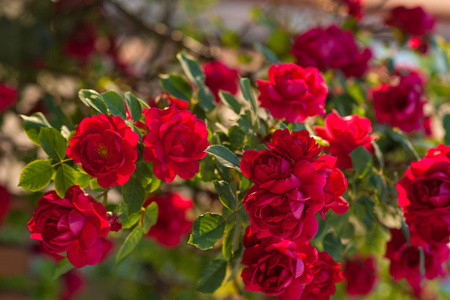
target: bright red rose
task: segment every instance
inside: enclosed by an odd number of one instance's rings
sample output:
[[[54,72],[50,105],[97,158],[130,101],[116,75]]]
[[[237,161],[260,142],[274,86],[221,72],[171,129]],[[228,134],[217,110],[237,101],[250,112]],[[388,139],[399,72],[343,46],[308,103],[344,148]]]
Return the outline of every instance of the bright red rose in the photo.
[[[317,260],[317,251],[308,243],[301,244],[279,239],[274,237],[259,239],[247,229],[244,239],[244,244],[246,248],[243,255],[242,264],[247,266],[241,274],[246,290],[256,292],[261,292],[268,295],[277,296],[282,300],[297,300],[301,299],[304,288],[304,286],[313,280],[311,271],[308,266]]]
[[[69,37],[64,46],[64,52],[67,56],[75,59],[83,63],[87,63],[90,57],[95,51],[95,44],[97,37],[97,32],[95,27],[92,24],[82,23],[75,28],[73,32]]]
[[[319,252],[317,261],[314,262],[310,268],[312,273],[313,279],[310,283],[305,286],[301,300],[326,300],[330,299],[330,296],[335,294],[336,290],[335,284],[343,280],[342,272],[340,270],[341,263],[336,263],[330,255],[326,252]]]
[[[443,144],[441,144],[434,148],[429,149],[429,150],[426,156],[428,158],[439,157],[445,159],[450,160],[450,146],[446,146]]]
[[[153,226],[151,228],[147,235],[152,238],[156,239],[161,245],[171,248],[178,246],[182,238],[191,231],[193,222],[188,219],[187,216],[193,205],[192,199],[185,197],[178,193],[168,193],[158,196],[154,196],[150,198],[145,202],[144,207],[146,207],[153,202],[158,203],[158,216],[157,223]]]
[[[143,152],[144,159],[153,163],[153,171],[158,179],[171,183],[177,174],[182,178],[187,179],[193,178],[199,170],[199,160],[206,156],[205,149],[210,145],[207,139],[208,133],[205,123],[187,110],[179,110],[173,105],[165,110],[154,108],[149,109],[145,116],[145,122],[150,131],[143,137],[143,141],[146,147]]]
[[[424,35],[432,32],[434,28],[435,20],[432,16],[428,14],[420,7],[408,8],[402,6],[396,7],[391,10],[390,13],[385,22],[388,25],[398,28],[407,34],[416,36],[419,35]]]
[[[439,243],[448,243],[450,235],[450,162],[448,158],[445,154],[441,154],[435,150],[435,157],[428,157],[424,158],[419,161],[411,163],[411,167],[405,172],[404,176],[397,185],[398,197],[398,202],[404,211],[405,220],[409,227],[411,234],[411,243],[415,246],[419,246],[429,244],[434,242]]]
[[[14,105],[17,100],[18,95],[18,91],[8,85],[0,83],[0,112],[4,111],[13,105]]]
[[[412,72],[407,75],[400,78],[400,82],[396,86],[385,84],[383,84],[374,88],[371,92],[375,112],[375,116],[380,122],[387,123],[394,127],[397,127],[406,132],[409,132],[420,129],[422,126],[424,115],[423,106],[427,103],[423,99],[423,79],[416,73]]]
[[[367,150],[373,154],[373,148],[370,142],[376,138],[368,134],[372,132],[371,123],[369,119],[355,115],[345,117],[341,117],[335,110],[324,118],[324,126],[314,126],[314,129],[319,137],[329,142],[329,146],[324,149],[337,158],[336,168],[342,168],[349,169],[353,168],[352,161],[350,155],[351,152],[360,146],[364,146]]]
[[[212,62],[203,64],[203,70],[205,74],[205,85],[210,89],[213,94],[217,103],[220,101],[219,95],[219,91],[222,90],[230,93],[234,95],[238,92],[238,71],[233,69],[228,68],[226,65],[219,61]]]
[[[41,240],[45,249],[52,253],[62,253],[67,251],[67,258],[75,267],[80,268],[86,265],[94,265],[99,262],[103,254],[103,246],[101,238],[107,236],[110,230],[110,225],[108,221],[105,207],[100,203],[94,201],[92,197],[88,195],[78,186],[72,186],[66,193],[65,198],[60,198],[55,191],[47,192],[38,202],[38,208],[34,213],[33,217],[27,224],[31,234],[31,238]]]
[[[307,68],[303,68],[294,64],[280,64],[276,65],[272,65],[269,70],[269,81],[257,80],[258,86],[260,93],[258,98],[263,108],[267,108],[272,116],[279,119],[285,118],[289,122],[304,122],[308,117],[318,115],[322,116],[326,113],[324,109],[325,103],[325,99],[328,92],[328,89],[322,76],[316,68],[311,67]]]
[[[100,186],[106,188],[116,185],[122,185],[126,183],[136,168],[135,163],[137,159],[137,152],[138,134],[132,131],[121,118],[115,116],[111,117],[104,114],[99,114],[85,119],[77,126],[75,134],[71,139],[66,152],[67,156],[73,159],[76,164],[80,164],[85,172],[97,179]]]
[[[390,261],[390,273],[394,280],[398,280],[405,278],[417,294],[420,294],[421,286],[420,261],[419,247],[410,246],[403,235],[401,230],[397,229],[391,229],[391,240],[387,243],[386,256]],[[450,252],[448,246],[444,244],[436,244],[426,245],[422,246],[425,256],[425,278],[429,279],[433,279],[440,275],[444,275],[442,264],[449,259]]]
[[[377,276],[377,272],[374,265],[376,260],[372,257],[364,258],[360,257],[356,257],[351,260],[346,261],[343,273],[346,283],[346,288],[347,294],[354,296],[359,295],[366,295],[370,293],[373,289],[376,281]]]
[[[344,31],[335,25],[332,25],[325,29],[318,27],[311,29],[297,37],[293,45],[291,52],[296,58],[299,65],[303,67],[315,67],[322,71],[326,71],[329,69],[337,69],[343,72],[346,77],[360,77],[364,75],[368,68],[368,63],[372,55],[370,49],[366,48],[361,51],[358,47],[353,35],[350,31]]]
[[[6,219],[9,209],[10,205],[10,200],[11,196],[7,188],[3,186],[0,185],[0,226],[4,220],[5,219]]]

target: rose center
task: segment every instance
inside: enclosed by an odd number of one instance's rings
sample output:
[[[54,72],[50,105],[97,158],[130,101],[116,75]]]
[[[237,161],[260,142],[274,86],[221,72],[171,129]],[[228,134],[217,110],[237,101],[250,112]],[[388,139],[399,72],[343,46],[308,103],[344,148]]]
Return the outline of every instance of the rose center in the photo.
[[[108,149],[103,143],[99,143],[97,148],[96,150],[100,158],[103,159],[107,158],[109,153],[108,154]]]

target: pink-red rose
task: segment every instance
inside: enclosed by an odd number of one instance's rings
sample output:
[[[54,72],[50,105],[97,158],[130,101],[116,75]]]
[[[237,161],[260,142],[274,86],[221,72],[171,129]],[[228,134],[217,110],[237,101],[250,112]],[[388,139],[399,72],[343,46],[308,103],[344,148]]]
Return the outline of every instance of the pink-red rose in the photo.
[[[80,268],[86,265],[94,265],[98,263],[102,257],[103,253],[103,245],[101,238],[106,237],[110,230],[110,224],[108,221],[105,207],[101,203],[95,202],[93,198],[87,194],[78,186],[72,186],[66,193],[65,198],[60,198],[55,191],[47,192],[38,202],[38,207],[34,214],[32,219],[27,224],[31,234],[31,238],[42,241],[44,247],[48,252],[55,253],[62,253],[67,251],[67,258],[75,267]]]
[[[410,132],[421,128],[423,123],[424,113],[423,106],[427,103],[423,99],[423,80],[417,73],[412,72],[407,75],[400,78],[400,82],[396,85],[383,84],[374,88],[371,93],[373,101],[373,105],[375,112],[375,116],[380,122],[387,123],[394,127],[397,127],[406,132]]]
[[[205,76],[205,85],[210,89],[213,94],[217,103],[220,101],[219,95],[219,91],[222,90],[230,93],[234,95],[238,92],[238,71],[228,67],[220,61],[216,61],[212,62],[206,63],[202,65]]]
[[[18,91],[10,86],[2,83],[0,83],[0,112],[2,112],[14,105],[17,100],[18,95]]]
[[[7,188],[3,186],[0,185],[0,226],[6,218],[7,217],[10,205],[10,200],[11,196]]]
[[[337,157],[336,167],[339,168],[351,169],[353,166],[350,154],[351,152],[360,146],[364,146],[369,152],[373,153],[373,148],[370,142],[376,138],[370,135],[372,131],[371,123],[369,119],[357,115],[353,115],[345,117],[341,117],[336,111],[334,111],[325,117],[324,126],[314,126],[314,129],[319,137],[329,142],[329,146],[324,148],[331,154]]]
[[[346,283],[346,293],[352,296],[361,295],[366,295],[370,293],[373,289],[377,278],[377,272],[375,266],[375,259],[372,257],[365,258],[361,257],[356,257],[351,260],[346,261],[343,273]]]
[[[153,226],[151,228],[147,235],[157,240],[162,245],[170,248],[178,246],[182,238],[191,231],[193,222],[187,218],[187,215],[190,211],[193,205],[192,199],[185,197],[178,193],[168,193],[163,195],[150,197],[145,203],[144,208],[154,202],[158,203],[158,214],[157,223]]]
[[[421,287],[420,258],[419,248],[414,246],[410,246],[403,235],[401,230],[397,229],[391,229],[391,240],[387,243],[386,256],[390,261],[390,266],[389,271],[394,280],[399,280],[405,277],[407,281],[417,294],[420,294]],[[446,244],[435,244],[431,244],[422,246],[425,257],[425,272],[424,277],[428,279],[433,279],[440,275],[444,275],[444,272],[442,264],[449,259],[450,250]]]
[[[132,131],[121,118],[115,116],[111,117],[104,114],[99,114],[85,119],[77,126],[75,134],[71,139],[66,152],[67,156],[73,159],[76,164],[80,164],[85,172],[97,179],[100,186],[106,188],[116,185],[122,185],[126,183],[136,168],[135,164],[138,155],[137,152],[138,134]]]
[[[338,69],[347,77],[360,77],[364,75],[368,68],[368,63],[372,55],[371,51],[367,48],[360,50],[351,31],[344,31],[335,25],[332,25],[325,29],[318,27],[312,29],[298,36],[293,44],[291,52],[295,57],[299,65],[303,67],[315,67],[322,71],[326,71],[329,69]]]
[[[148,110],[145,116],[145,122],[150,131],[144,136],[143,141],[146,147],[143,152],[144,159],[149,162],[153,162],[153,171],[158,179],[171,183],[177,174],[182,178],[187,179],[193,178],[199,170],[199,160],[206,156],[205,149],[210,145],[207,139],[208,133],[205,123],[187,110],[178,110],[174,105],[164,110],[156,108],[152,108]]]
[[[257,80],[260,93],[258,98],[263,108],[267,108],[272,116],[279,119],[285,118],[287,122],[303,122],[309,117],[318,115],[323,116],[325,113],[324,107],[328,89],[322,76],[318,70],[313,67],[303,68],[294,64],[279,64],[277,65],[272,65],[269,70],[269,81]]]
[[[408,8],[401,6],[392,9],[389,15],[386,20],[386,24],[398,28],[407,34],[415,36],[428,34],[432,32],[434,28],[435,20],[432,16],[428,14],[420,7]]]

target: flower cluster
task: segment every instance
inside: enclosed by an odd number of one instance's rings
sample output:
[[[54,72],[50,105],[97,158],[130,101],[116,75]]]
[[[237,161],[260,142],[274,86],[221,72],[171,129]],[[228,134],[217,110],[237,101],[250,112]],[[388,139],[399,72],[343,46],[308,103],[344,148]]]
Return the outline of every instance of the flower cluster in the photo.
[[[359,49],[353,35],[350,31],[345,31],[334,25],[325,29],[320,27],[313,28],[297,37],[292,47],[291,51],[300,66],[305,67],[315,67],[322,71],[326,71],[329,69],[338,69],[347,77],[360,77],[364,75],[368,68],[368,63],[372,55],[370,49],[366,48],[362,50]]]

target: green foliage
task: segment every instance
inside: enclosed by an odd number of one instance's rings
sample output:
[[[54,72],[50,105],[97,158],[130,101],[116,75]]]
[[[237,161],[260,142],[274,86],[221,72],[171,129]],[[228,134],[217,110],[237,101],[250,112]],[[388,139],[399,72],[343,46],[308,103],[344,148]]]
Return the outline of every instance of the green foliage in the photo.
[[[189,239],[189,243],[193,245],[202,250],[212,249],[215,243],[222,237],[224,230],[225,226],[225,222],[223,218],[219,215],[214,213],[205,213],[195,220],[193,227],[192,232]]]
[[[229,183],[225,181],[214,181],[213,183],[214,187],[218,193],[220,201],[221,201],[224,206],[231,210],[233,210],[237,207],[236,183],[233,181]]]
[[[446,114],[444,117],[443,121],[443,125],[445,132],[445,134],[444,141],[446,145],[450,145],[450,114]]]
[[[49,155],[49,157],[58,162],[64,159],[66,155],[66,140],[59,131],[53,128],[42,128],[39,133],[39,142],[44,151]]]
[[[39,140],[39,134],[41,129],[44,128],[51,127],[50,123],[48,122],[46,118],[43,114],[39,112],[40,113],[36,113],[31,116],[27,116],[21,115],[20,116],[23,120],[23,124],[24,130],[29,139],[34,143],[39,146],[40,145]]]
[[[122,186],[122,195],[125,202],[127,206],[127,214],[129,215],[136,212],[140,212],[144,203],[145,199],[145,190],[136,174],[132,174],[128,182]]]
[[[116,256],[115,260],[116,264],[118,264],[130,254],[136,247],[140,241],[143,235],[143,229],[142,227],[138,225],[133,229],[127,237],[122,245],[119,249]]]
[[[52,165],[49,161],[37,160],[27,165],[23,170],[21,174],[19,182],[19,186],[31,192],[35,192],[41,190],[47,186],[50,182],[52,177],[53,171]]]
[[[204,84],[205,76],[198,62],[188,55],[182,52],[177,54],[177,58],[181,64],[182,67],[185,73],[189,80],[193,82],[196,86],[201,86]]]
[[[87,106],[97,111],[97,112],[107,114],[108,110],[108,109],[103,98],[100,94],[93,90],[81,89],[78,94],[80,100]]]
[[[225,105],[226,106],[230,108],[237,114],[239,114],[242,106],[234,96],[227,92],[221,91],[219,92],[219,96],[221,100]]]
[[[164,90],[165,90],[174,97],[190,102],[192,98],[193,92],[191,87],[187,80],[183,77],[179,75],[175,74],[164,74],[160,76],[160,83]]]
[[[75,185],[78,183],[77,180],[77,174],[75,170],[73,168],[66,164],[61,164],[58,168],[54,179],[54,183],[55,189],[58,195],[62,198],[64,198],[66,192],[70,187]]]
[[[215,156],[218,162],[219,162],[224,166],[228,168],[233,168],[240,171],[240,162],[237,156],[233,153],[227,148],[223,146],[219,145],[213,145],[208,147],[208,148],[204,151]]]
[[[74,268],[74,267],[69,261],[67,258],[67,256],[59,261],[56,267],[53,279],[55,280],[59,278],[62,275],[68,272]]]
[[[155,202],[151,202],[146,208],[143,214],[143,231],[145,234],[148,233],[152,226],[156,224],[158,215],[158,204]]]
[[[109,112],[114,116],[118,116],[122,118],[123,120],[127,120],[126,108],[125,103],[121,96],[115,92],[113,91],[109,91],[107,92],[102,94],[102,97],[107,107]]]
[[[201,108],[206,112],[211,112],[215,107],[215,102],[214,97],[210,90],[206,86],[202,86],[199,88],[198,95],[198,103]]]
[[[135,96],[129,92],[128,92],[126,93],[125,94],[125,101],[133,121],[136,122],[140,120],[142,113],[142,109],[141,105],[142,101],[140,100]]]
[[[217,258],[212,261],[202,272],[200,280],[198,284],[198,291],[205,293],[212,293],[217,290],[220,286],[225,278],[227,262],[221,258]]]
[[[372,159],[372,155],[362,146],[356,148],[350,155],[352,159],[353,166],[355,170],[358,177],[362,178],[367,175],[370,171],[373,163]]]
[[[334,233],[330,232],[324,237],[323,241],[323,245],[324,251],[328,252],[335,260],[339,261],[341,257],[341,254],[343,250],[343,246],[339,237],[337,237]]]

